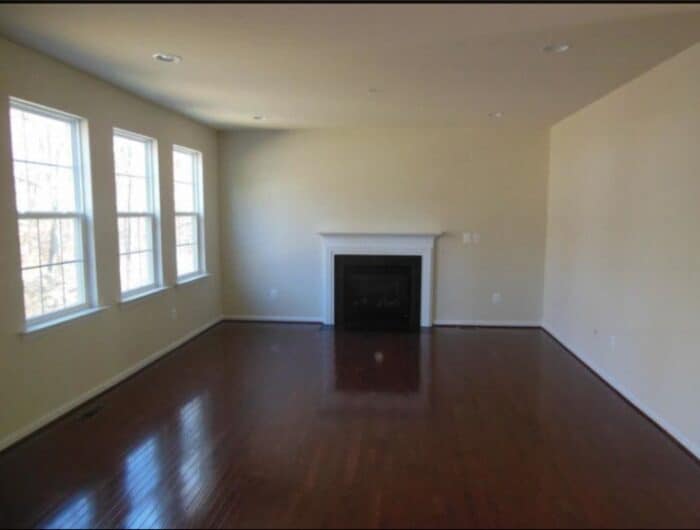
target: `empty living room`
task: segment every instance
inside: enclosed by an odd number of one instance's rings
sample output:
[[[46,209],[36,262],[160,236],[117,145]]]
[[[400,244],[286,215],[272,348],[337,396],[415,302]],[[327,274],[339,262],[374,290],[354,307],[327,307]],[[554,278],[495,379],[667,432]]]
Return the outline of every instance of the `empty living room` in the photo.
[[[0,527],[20,528],[700,528],[700,5],[601,3],[29,3],[0,3]]]

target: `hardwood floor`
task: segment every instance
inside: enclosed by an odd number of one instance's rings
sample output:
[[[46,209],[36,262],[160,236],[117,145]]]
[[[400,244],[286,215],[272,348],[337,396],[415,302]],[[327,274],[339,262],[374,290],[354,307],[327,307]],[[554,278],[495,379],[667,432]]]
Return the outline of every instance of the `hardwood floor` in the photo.
[[[5,526],[80,527],[427,527],[700,527],[700,465],[539,329],[435,329],[417,334],[345,333],[313,325],[222,323],[101,397],[0,456],[0,524]]]

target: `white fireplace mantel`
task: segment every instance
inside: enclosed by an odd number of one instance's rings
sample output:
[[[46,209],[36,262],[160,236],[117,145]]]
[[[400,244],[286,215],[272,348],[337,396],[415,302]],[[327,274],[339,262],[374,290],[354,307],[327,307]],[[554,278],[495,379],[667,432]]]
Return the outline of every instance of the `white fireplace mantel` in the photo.
[[[322,270],[324,314],[323,316],[324,324],[334,325],[334,262],[335,254],[385,255],[409,255],[421,257],[421,307],[420,322],[422,327],[430,327],[432,323],[433,275],[433,255],[434,241],[443,233],[439,232],[398,233],[327,232],[320,232],[322,240],[323,261]]]

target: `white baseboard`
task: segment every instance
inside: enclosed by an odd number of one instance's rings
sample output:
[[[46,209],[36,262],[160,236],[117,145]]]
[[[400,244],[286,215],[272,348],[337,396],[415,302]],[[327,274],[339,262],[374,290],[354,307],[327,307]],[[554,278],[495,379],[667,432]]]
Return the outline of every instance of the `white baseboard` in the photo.
[[[283,316],[273,316],[251,315],[223,315],[222,320],[254,322],[275,322],[298,323],[322,323],[323,320],[321,316],[315,317]]]
[[[435,320],[432,325],[439,326],[469,326],[492,327],[541,327],[540,321],[507,321],[463,320]],[[221,318],[224,320],[248,322],[261,322],[314,323],[323,323],[323,317],[276,316],[250,315],[225,315]]]
[[[40,418],[0,440],[0,451],[7,448],[88,401],[123,381],[129,377],[183,344],[221,321],[222,317],[218,317],[187,334],[173,343],[143,359],[137,363],[77,397],[67,402]]]
[[[512,321],[482,320],[446,320],[435,320],[432,325],[439,326],[469,326],[492,327],[534,327],[538,328],[542,325],[540,321]],[[323,317],[277,316],[249,315],[225,315],[221,318],[224,320],[248,322],[261,322],[314,323],[323,323]]]
[[[541,322],[537,321],[509,321],[487,320],[459,320],[439,319],[432,322],[436,326],[468,326],[491,327],[533,327],[537,328],[541,327]]]
[[[647,405],[635,396],[632,392],[617,381],[614,377],[607,373],[584,355],[555,332],[550,324],[542,322],[541,327],[564,346],[583,363],[630,402],[653,422],[685,448],[698,459],[700,459],[700,446],[694,443],[676,428],[670,425],[664,420]]]

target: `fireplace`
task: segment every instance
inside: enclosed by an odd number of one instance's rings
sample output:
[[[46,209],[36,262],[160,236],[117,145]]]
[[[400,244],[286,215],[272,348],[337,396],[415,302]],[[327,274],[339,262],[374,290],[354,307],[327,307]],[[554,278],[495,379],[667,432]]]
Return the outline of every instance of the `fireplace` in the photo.
[[[348,329],[379,330],[417,330],[420,326],[421,274],[421,256],[399,255],[346,255],[340,254],[334,256],[335,284],[335,315],[336,325]]]
[[[419,268],[412,273],[418,272],[419,286],[412,285],[411,297],[418,303],[419,327],[430,327],[432,323],[433,261],[433,249],[435,240],[440,236],[442,232],[403,233],[325,232],[321,232],[322,248],[323,322],[327,325],[340,324],[336,312],[338,305],[335,300],[337,284],[336,279],[336,256],[350,256],[389,258],[411,257],[415,261],[420,260]],[[411,275],[412,282],[416,277]]]

